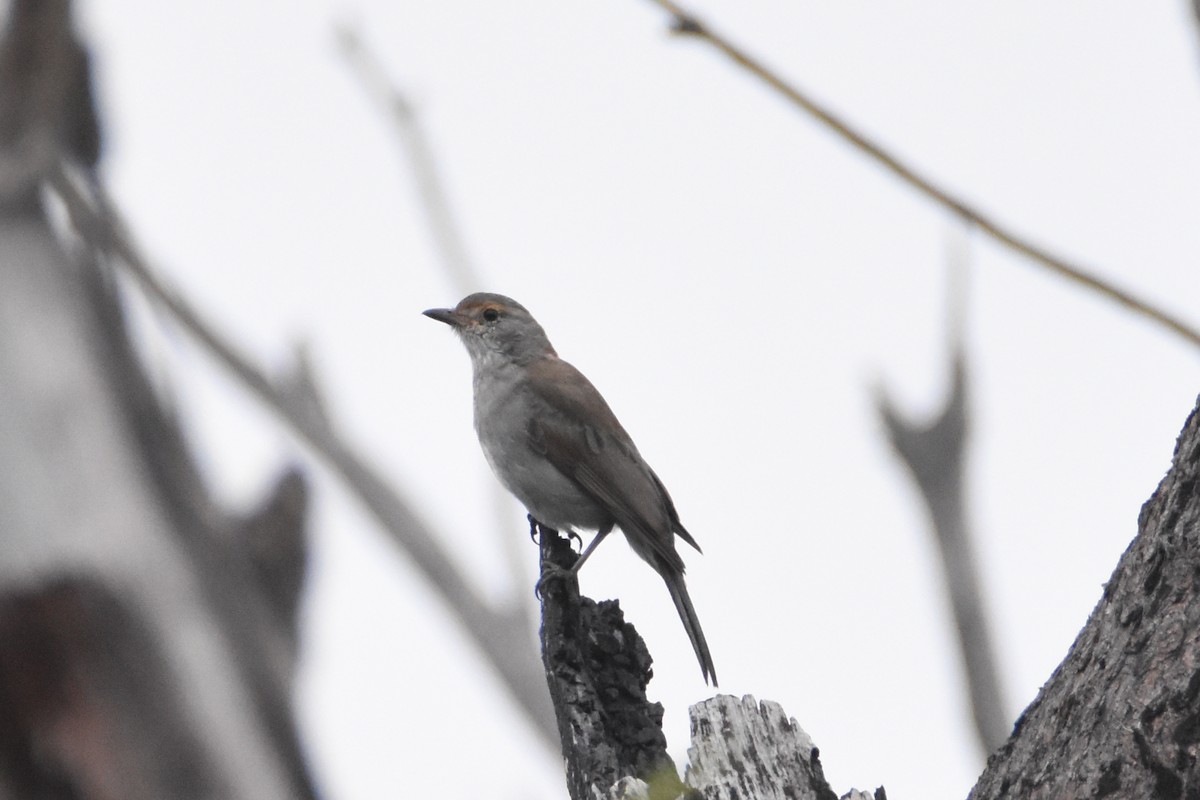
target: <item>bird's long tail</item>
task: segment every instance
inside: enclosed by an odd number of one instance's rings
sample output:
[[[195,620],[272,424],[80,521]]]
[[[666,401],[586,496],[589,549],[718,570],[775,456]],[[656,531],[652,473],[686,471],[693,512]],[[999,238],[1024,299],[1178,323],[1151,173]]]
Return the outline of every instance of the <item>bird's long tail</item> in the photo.
[[[682,573],[675,573],[664,571],[663,577],[684,626],[702,670],[705,681],[714,687],[718,685],[714,666],[703,631],[687,590]]]

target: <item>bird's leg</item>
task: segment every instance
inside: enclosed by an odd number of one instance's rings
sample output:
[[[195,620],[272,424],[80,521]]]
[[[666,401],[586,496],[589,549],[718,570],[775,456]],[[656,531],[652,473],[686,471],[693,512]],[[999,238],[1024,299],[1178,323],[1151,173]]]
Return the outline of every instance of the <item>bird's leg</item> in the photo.
[[[599,530],[592,540],[580,555],[571,568],[565,569],[552,561],[546,560],[541,561],[541,569],[542,573],[535,587],[535,597],[540,598],[543,587],[548,580],[555,578],[566,578],[577,579],[578,571],[597,546],[612,531],[612,524]]]
[[[573,575],[577,575],[584,563],[599,544],[612,530],[612,524],[600,529],[592,540],[582,552],[579,557],[569,571]]]

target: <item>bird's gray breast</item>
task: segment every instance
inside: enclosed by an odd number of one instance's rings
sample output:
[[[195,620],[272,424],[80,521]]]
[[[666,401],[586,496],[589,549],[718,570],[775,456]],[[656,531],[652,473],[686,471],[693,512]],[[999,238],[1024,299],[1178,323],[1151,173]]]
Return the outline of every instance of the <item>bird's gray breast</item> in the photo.
[[[535,442],[538,421],[556,412],[523,384],[520,367],[510,364],[485,364],[485,369],[477,370],[474,379],[475,428],[487,461],[498,478],[537,520],[558,530],[597,529],[611,522],[606,511],[548,460]]]

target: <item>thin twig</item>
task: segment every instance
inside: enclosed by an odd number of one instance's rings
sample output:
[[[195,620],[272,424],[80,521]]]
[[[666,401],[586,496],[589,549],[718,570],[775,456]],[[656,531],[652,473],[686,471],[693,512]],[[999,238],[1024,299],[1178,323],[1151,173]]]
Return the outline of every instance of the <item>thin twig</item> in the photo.
[[[1038,246],[917,172],[883,147],[855,129],[848,123],[729,40],[714,31],[672,0],[649,0],[673,15],[672,29],[676,32],[701,38],[835,132],[839,136],[916,190],[983,231],[997,241],[1055,273],[1102,295],[1134,312],[1165,327],[1186,339],[1193,345],[1200,346],[1200,330],[1120,288],[1096,276],[1087,270]]]
[[[340,48],[366,89],[375,96],[386,111],[401,140],[403,154],[407,156],[438,254],[454,285],[464,294],[480,290],[482,286],[479,274],[467,252],[463,237],[452,212],[429,140],[411,103],[388,79],[380,63],[364,45],[358,33],[348,25],[340,25],[335,31]]]
[[[441,175],[434,149],[428,139],[415,106],[389,78],[380,61],[366,45],[357,30],[347,23],[335,27],[335,36],[342,52],[367,92],[376,99],[396,131],[398,143],[411,169],[419,200],[443,268],[461,297],[484,288],[482,277],[469,255]],[[513,586],[524,587],[530,583],[527,554],[515,523],[514,506],[509,496],[496,481],[490,481],[490,497],[497,526],[501,529],[499,539]],[[527,602],[528,592],[521,589],[522,599],[513,598],[513,608],[526,613],[528,622],[532,624],[532,606]]]
[[[89,245],[121,262],[139,287],[171,315],[183,329],[187,331],[338,474],[404,552],[411,557],[505,683],[546,747],[557,753],[558,741],[556,725],[528,626],[520,613],[499,613],[490,608],[451,559],[431,530],[399,492],[345,442],[312,402],[296,399],[296,385],[280,388],[261,372],[152,269],[136,248],[107,197],[89,198],[65,169],[59,169],[50,181],[56,194],[62,199],[75,230]],[[93,181],[92,191],[103,192]]]

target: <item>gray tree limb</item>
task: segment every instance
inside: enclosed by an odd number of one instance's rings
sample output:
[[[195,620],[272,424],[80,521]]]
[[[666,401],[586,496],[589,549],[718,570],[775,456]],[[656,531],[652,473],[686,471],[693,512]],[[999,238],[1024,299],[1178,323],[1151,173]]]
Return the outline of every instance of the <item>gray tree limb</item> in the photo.
[[[985,756],[1001,745],[1009,735],[1011,719],[1007,713],[979,578],[979,573],[966,512],[964,469],[967,437],[966,360],[959,345],[952,356],[952,389],[943,408],[930,423],[922,424],[904,418],[882,390],[877,391],[876,406],[888,432],[893,449],[906,466],[918,487],[928,510],[941,561],[969,694],[970,706],[978,740]]]

